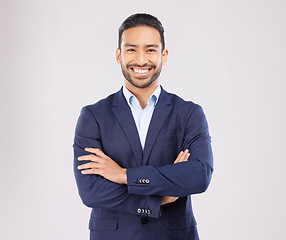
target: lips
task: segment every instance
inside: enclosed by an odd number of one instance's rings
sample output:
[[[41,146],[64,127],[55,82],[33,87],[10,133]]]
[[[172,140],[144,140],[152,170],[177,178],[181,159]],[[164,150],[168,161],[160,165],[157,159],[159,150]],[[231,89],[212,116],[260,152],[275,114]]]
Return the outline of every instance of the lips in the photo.
[[[153,67],[141,67],[133,66],[129,68],[132,70],[134,76],[135,75],[137,77],[143,78],[148,76],[150,71]]]

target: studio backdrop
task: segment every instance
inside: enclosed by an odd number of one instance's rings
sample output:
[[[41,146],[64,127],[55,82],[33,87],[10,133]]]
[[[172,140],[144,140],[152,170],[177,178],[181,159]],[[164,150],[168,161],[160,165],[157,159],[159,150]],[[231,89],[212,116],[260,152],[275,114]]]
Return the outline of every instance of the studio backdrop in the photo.
[[[286,2],[281,0],[259,0],[237,1],[233,0],[203,1],[155,1],[147,0],[142,2],[126,1],[53,0],[49,1],[18,0],[0,2],[0,81],[0,120],[0,191],[0,239],[10,240],[23,239],[36,240],[89,239],[88,222],[90,210],[83,205],[78,195],[72,167],[73,157],[72,146],[76,122],[83,106],[94,103],[114,92],[118,91],[123,84],[123,78],[120,67],[115,60],[115,51],[117,47],[118,28],[125,18],[136,12],[145,12],[158,16],[165,29],[166,46],[169,51],[169,57],[160,77],[160,83],[168,91],[202,106],[208,120],[214,156],[214,172],[212,181],[206,193],[193,196],[193,206],[198,225],[198,230],[202,240],[239,240],[244,239],[285,240],[285,174],[286,160],[285,156],[286,114],[285,82]]]

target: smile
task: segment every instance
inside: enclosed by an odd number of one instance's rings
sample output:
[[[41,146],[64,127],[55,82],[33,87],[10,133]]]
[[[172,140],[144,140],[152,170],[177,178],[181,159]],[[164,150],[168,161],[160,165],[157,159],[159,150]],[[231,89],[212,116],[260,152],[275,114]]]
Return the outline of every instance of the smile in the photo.
[[[132,70],[137,73],[142,73],[140,74],[144,73],[146,73],[150,70],[149,69],[145,70],[135,69]]]
[[[153,68],[147,67],[134,67],[136,66],[130,68],[133,72],[135,76],[139,77],[143,78],[141,77],[146,77],[148,76],[150,71]]]

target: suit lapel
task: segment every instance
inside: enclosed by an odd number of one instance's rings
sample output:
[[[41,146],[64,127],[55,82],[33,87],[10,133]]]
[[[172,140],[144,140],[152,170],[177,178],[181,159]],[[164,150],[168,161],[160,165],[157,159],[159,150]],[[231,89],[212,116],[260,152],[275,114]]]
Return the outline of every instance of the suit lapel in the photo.
[[[121,90],[115,94],[113,102],[113,106],[112,108],[115,115],[125,134],[128,140],[131,147],[136,160],[137,166],[141,166],[142,164],[142,149],[137,129],[132,113]]]
[[[171,97],[162,87],[161,89],[161,93],[158,101],[154,110],[152,118],[149,127],[145,143],[143,158],[143,165],[147,165],[149,157],[152,150],[157,137],[160,131],[163,126],[166,119],[170,112],[171,108]]]

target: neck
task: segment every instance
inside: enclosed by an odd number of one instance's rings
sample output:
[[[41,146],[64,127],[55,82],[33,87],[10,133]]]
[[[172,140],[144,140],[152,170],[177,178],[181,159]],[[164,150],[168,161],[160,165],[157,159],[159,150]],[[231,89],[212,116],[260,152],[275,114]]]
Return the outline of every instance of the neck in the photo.
[[[147,102],[150,97],[157,87],[158,85],[158,78],[157,80],[147,87],[145,88],[139,88],[132,85],[129,81],[125,80],[125,85],[128,90],[137,98],[142,109],[143,109],[147,106]]]

